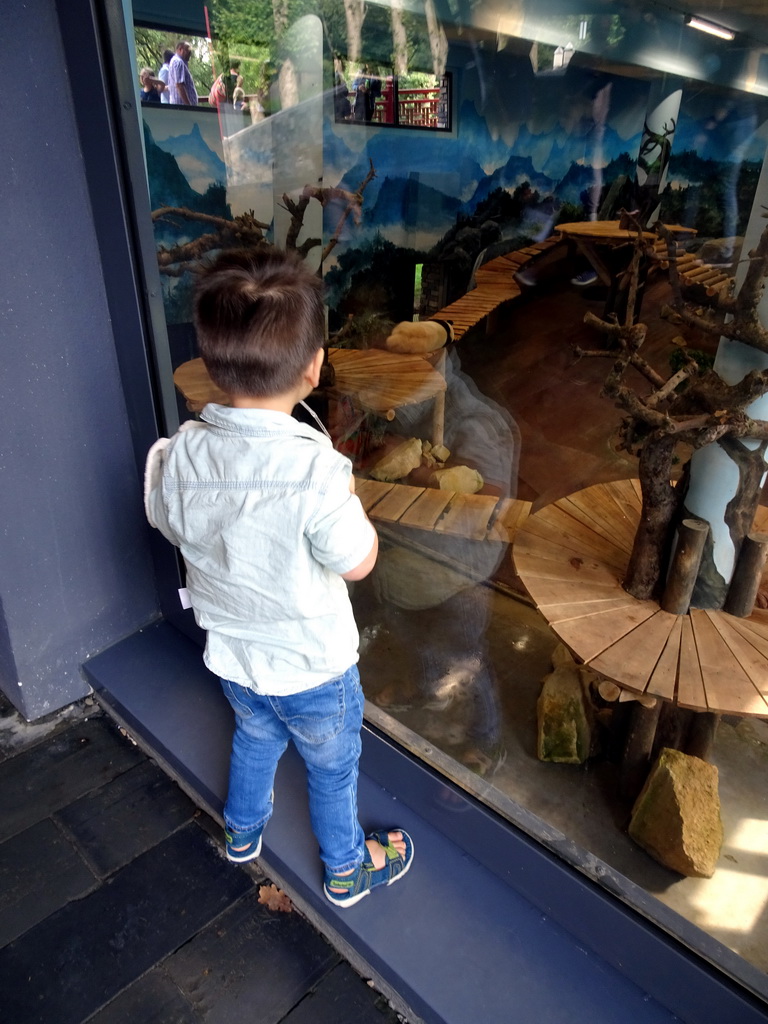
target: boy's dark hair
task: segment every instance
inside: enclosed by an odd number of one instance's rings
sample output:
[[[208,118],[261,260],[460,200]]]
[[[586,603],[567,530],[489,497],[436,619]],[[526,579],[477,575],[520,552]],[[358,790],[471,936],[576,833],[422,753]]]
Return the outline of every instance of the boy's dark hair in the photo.
[[[269,245],[257,249],[224,251],[201,272],[195,295],[195,322],[199,350],[212,381],[226,393],[261,398],[282,394],[293,388],[323,343],[324,333],[324,313],[321,281],[297,256]]]
[[[163,53],[163,64],[167,63],[173,58],[175,50],[165,49]]]

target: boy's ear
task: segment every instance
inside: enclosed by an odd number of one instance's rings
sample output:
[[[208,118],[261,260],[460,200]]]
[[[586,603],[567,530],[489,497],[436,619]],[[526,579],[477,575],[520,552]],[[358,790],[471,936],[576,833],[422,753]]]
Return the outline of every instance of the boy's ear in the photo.
[[[320,347],[317,351],[308,367],[306,376],[313,389],[317,388],[319,384],[321,368],[324,360],[324,348]]]

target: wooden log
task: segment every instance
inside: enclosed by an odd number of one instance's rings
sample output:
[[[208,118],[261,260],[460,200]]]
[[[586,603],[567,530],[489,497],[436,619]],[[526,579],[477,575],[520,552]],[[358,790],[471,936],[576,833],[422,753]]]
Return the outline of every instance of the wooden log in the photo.
[[[739,617],[747,617],[752,613],[763,570],[768,554],[768,534],[760,533],[750,533],[743,540],[723,609],[730,614]]]
[[[444,439],[445,415],[445,388],[435,396],[433,412],[432,427],[432,442],[433,446],[443,445]],[[445,349],[441,349],[435,363],[435,368],[445,380],[446,366],[446,358]]]
[[[615,683],[607,679],[602,678],[597,685],[598,692],[601,698],[608,703],[618,701],[622,689]]]
[[[703,264],[694,270],[685,272],[685,277],[689,282],[696,283],[701,279],[709,275],[712,270],[711,266],[707,264]]]
[[[715,737],[720,718],[720,714],[709,712],[693,712],[684,747],[684,753],[706,761],[710,760]]]
[[[677,615],[683,615],[688,611],[700,564],[706,539],[709,533],[709,525],[703,521],[685,518],[678,527],[677,543],[660,607],[665,611]]]
[[[651,755],[662,703],[658,700],[653,708],[648,708],[639,703],[634,703],[622,759],[620,778],[620,790],[622,797],[630,801],[635,800],[644,784],[651,766]]]
[[[662,706],[655,734],[654,742],[651,754],[651,762],[655,761],[663,747],[684,751],[692,719],[697,713],[689,709],[681,708],[669,701],[665,701]]]

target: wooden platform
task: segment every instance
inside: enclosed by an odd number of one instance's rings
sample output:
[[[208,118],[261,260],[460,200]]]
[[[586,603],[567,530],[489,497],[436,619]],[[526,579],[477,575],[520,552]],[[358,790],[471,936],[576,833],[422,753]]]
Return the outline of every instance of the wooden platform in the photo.
[[[501,499],[488,495],[470,494],[356,478],[356,492],[371,520],[391,524],[397,523],[418,529],[480,541],[512,542],[519,527],[529,516],[531,502],[508,499]]]
[[[631,691],[653,695],[696,710],[768,717],[768,611],[755,610],[749,618],[739,619],[724,612],[694,610],[682,617],[663,612],[655,601],[639,601],[627,594],[621,587],[642,505],[638,480],[627,480],[592,486],[535,512],[517,529],[514,545],[514,562],[521,580],[554,631],[582,662]],[[755,528],[765,530],[768,510],[760,508]]]
[[[397,354],[376,349],[362,350],[329,348],[328,358],[336,373],[336,381],[328,393],[349,396],[366,411],[392,418],[388,413],[401,407],[434,398],[446,389],[445,379],[428,361],[419,355]],[[199,413],[208,402],[227,405],[230,398],[212,382],[201,357],[183,362],[173,373],[174,384],[184,397],[190,412]]]

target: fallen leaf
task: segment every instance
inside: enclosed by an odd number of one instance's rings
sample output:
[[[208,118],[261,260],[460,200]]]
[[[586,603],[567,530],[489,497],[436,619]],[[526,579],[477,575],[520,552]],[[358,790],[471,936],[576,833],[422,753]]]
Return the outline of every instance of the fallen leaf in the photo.
[[[259,887],[259,897],[258,902],[265,905],[272,911],[289,912],[293,910],[292,902],[289,896],[283,891],[278,889],[273,883],[269,885],[263,885]]]

